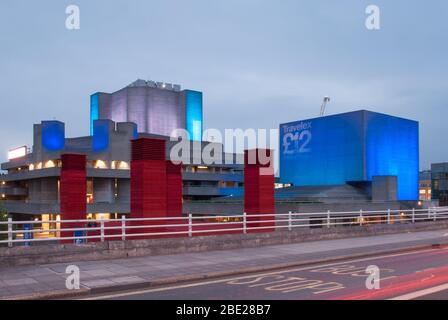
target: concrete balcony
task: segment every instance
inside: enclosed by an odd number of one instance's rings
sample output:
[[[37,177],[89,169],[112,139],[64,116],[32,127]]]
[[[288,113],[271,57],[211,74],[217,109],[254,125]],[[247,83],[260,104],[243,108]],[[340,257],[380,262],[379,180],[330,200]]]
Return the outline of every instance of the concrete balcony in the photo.
[[[3,201],[3,205],[6,211],[10,213],[35,214],[59,214],[60,210],[59,203],[56,201],[26,202],[28,201]]]
[[[7,181],[19,181],[35,179],[51,177],[56,177],[60,176],[61,169],[57,167],[53,167],[55,168],[49,168],[33,170],[32,171],[24,170],[12,173],[7,174],[3,176],[2,175],[2,180]]]
[[[243,191],[243,187],[238,188],[222,188],[218,187],[198,186],[188,186],[183,188],[183,195],[186,196],[203,196],[218,197],[222,197],[236,195],[241,195]]]
[[[130,170],[114,169],[103,169],[91,168],[87,168],[87,177],[90,178],[102,178],[123,179],[130,179]]]
[[[26,188],[18,187],[8,187],[10,186],[2,187],[0,185],[0,192],[1,194],[5,194],[7,196],[27,196],[28,192]]]
[[[20,171],[3,175],[2,178],[3,181],[21,181],[35,179],[53,177],[59,177],[61,172],[61,168],[55,167],[53,168],[48,168],[32,170],[31,171],[25,170]],[[130,170],[110,169],[103,169],[87,168],[87,177],[96,178],[130,179]]]
[[[59,177],[60,175],[61,169],[57,167],[51,168],[38,169],[29,171],[27,170],[6,174],[2,176],[2,181],[20,181],[43,178],[54,177]],[[183,172],[182,174],[183,180],[198,181],[210,181],[243,182],[244,178],[243,173],[201,173]],[[112,169],[107,169],[87,168],[87,178],[100,178],[123,179],[130,179],[130,170]]]
[[[198,181],[222,181],[239,182],[243,182],[244,178],[243,174],[241,173],[200,173],[186,172],[182,172],[183,180]]]

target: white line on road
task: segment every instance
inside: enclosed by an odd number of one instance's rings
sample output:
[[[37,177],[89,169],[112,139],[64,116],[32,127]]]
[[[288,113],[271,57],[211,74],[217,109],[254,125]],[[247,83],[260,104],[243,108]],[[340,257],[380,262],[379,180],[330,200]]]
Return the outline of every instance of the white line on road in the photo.
[[[437,249],[426,249],[426,250],[401,253],[364,258],[351,260],[346,260],[341,262],[318,265],[314,265],[307,267],[292,269],[283,270],[274,272],[262,273],[254,273],[250,275],[242,276],[238,277],[221,279],[217,280],[206,281],[174,286],[165,287],[128,292],[85,298],[80,300],[98,300],[116,298],[128,296],[145,294],[149,293],[173,290],[178,289],[201,286],[226,282],[236,280],[251,278],[255,276],[264,276],[280,274],[300,271],[304,271],[317,268],[332,266],[343,264],[367,261],[386,258],[403,256],[407,255],[418,254],[433,251]]]
[[[442,291],[448,290],[448,284],[445,284],[426,289],[403,295],[394,298],[388,299],[391,300],[410,300],[414,299],[428,295]]]

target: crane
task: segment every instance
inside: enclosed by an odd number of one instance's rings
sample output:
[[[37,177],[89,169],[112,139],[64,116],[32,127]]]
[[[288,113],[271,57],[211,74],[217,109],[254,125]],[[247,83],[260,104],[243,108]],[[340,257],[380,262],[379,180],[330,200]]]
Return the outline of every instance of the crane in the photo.
[[[325,96],[323,100],[323,103],[322,103],[319,116],[324,116],[326,108],[327,103],[330,101],[330,97],[326,96]]]

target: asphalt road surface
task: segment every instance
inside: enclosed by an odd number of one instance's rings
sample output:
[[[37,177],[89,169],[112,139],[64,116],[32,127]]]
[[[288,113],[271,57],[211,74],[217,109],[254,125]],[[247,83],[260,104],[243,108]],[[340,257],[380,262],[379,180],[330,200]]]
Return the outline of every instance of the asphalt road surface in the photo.
[[[322,264],[232,277],[201,281],[169,286],[93,297],[89,299],[110,299],[121,300],[125,299],[142,300],[183,300],[187,299],[208,300],[311,300],[317,299],[321,300],[392,299],[404,300],[423,299],[439,299],[448,300],[448,248],[445,247],[365,258],[348,260],[336,263]],[[368,274],[366,270],[370,265],[373,272],[379,270],[379,281],[375,281],[377,273]]]

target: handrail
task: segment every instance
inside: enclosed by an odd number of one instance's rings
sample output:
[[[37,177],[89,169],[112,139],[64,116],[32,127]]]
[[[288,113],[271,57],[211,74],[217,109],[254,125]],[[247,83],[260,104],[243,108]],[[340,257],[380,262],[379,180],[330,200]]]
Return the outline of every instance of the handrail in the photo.
[[[10,218],[6,221],[1,221],[0,225],[7,225],[7,231],[0,231],[0,235],[7,235],[7,240],[0,240],[0,244],[7,244],[11,247],[15,242],[29,245],[34,242],[57,241],[84,243],[88,240],[106,241],[108,239],[119,239],[123,240],[143,237],[176,236],[212,235],[233,232],[269,231],[280,230],[286,228],[290,231],[299,228],[350,226],[359,226],[366,227],[377,224],[408,223],[417,223],[421,221],[429,221],[433,222],[448,220],[448,207],[432,207],[425,209],[399,209],[335,212],[330,211],[309,213],[303,212],[291,212],[279,214],[254,214],[203,216],[190,214],[179,217],[129,218],[123,217],[119,219],[89,219],[67,220],[25,221],[14,221]],[[44,223],[47,227],[36,228],[36,225],[43,225]],[[230,221],[218,221],[221,219],[233,219]],[[43,233],[50,236],[44,237]],[[41,237],[35,238],[40,233]],[[30,225],[27,229],[24,225]]]

